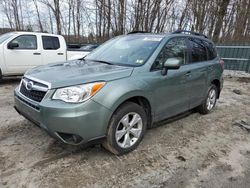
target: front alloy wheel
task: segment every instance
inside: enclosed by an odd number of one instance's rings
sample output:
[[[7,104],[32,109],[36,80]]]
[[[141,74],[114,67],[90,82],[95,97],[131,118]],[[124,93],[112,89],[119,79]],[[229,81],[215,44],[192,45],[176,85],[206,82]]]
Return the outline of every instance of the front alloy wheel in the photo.
[[[140,137],[142,132],[143,124],[141,116],[137,113],[133,112],[126,114],[120,121],[117,126],[115,136],[117,144],[122,148],[127,148],[132,146],[137,142]]]
[[[121,155],[129,152],[133,150],[138,146],[142,139],[144,135],[147,125],[147,116],[145,111],[142,106],[132,102],[126,102],[117,109],[112,116],[109,125],[105,142],[103,144],[104,147],[111,152],[117,155]]]

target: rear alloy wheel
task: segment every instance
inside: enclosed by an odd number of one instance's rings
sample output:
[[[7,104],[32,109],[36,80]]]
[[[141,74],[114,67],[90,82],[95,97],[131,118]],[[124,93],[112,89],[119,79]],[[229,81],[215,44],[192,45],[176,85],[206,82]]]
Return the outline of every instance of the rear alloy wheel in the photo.
[[[216,94],[216,90],[213,88],[209,91],[206,103],[206,106],[207,110],[211,111],[214,107],[216,102],[216,96],[217,98]]]
[[[200,113],[203,114],[207,114],[211,112],[214,108],[216,104],[218,93],[217,87],[216,86],[212,84],[209,89],[208,92],[208,93],[205,100],[204,100],[203,104],[202,104],[197,108]]]
[[[106,141],[104,142],[103,146],[111,152],[115,154],[120,155],[127,153],[133,150],[138,146],[142,139],[144,135],[146,128],[147,118],[146,113],[142,107],[134,103],[130,102],[127,102],[120,107],[119,107],[113,115],[111,119],[110,124],[108,130]]]

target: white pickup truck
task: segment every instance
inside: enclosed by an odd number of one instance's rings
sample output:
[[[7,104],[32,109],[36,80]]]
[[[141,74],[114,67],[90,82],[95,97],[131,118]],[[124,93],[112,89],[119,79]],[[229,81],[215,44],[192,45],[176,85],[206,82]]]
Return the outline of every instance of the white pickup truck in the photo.
[[[21,75],[27,70],[34,67],[41,65],[55,62],[59,62],[68,60],[72,60],[81,58],[87,55],[90,52],[78,51],[67,51],[66,43],[64,37],[60,35],[49,34],[45,33],[27,32],[13,32],[0,35],[0,81],[3,76],[12,76]]]

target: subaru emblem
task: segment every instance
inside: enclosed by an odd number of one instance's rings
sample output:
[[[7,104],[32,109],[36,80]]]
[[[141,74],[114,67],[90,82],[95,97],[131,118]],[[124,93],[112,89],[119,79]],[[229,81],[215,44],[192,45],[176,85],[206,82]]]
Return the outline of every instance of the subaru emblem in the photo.
[[[29,81],[26,85],[26,89],[30,91],[31,90],[32,90],[34,83],[31,81]]]

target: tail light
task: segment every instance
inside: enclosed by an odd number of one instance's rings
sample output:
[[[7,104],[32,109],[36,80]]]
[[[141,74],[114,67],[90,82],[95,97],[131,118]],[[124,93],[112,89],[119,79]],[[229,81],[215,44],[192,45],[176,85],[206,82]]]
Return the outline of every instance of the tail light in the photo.
[[[220,59],[220,61],[219,62],[223,70],[224,70],[224,60]]]

